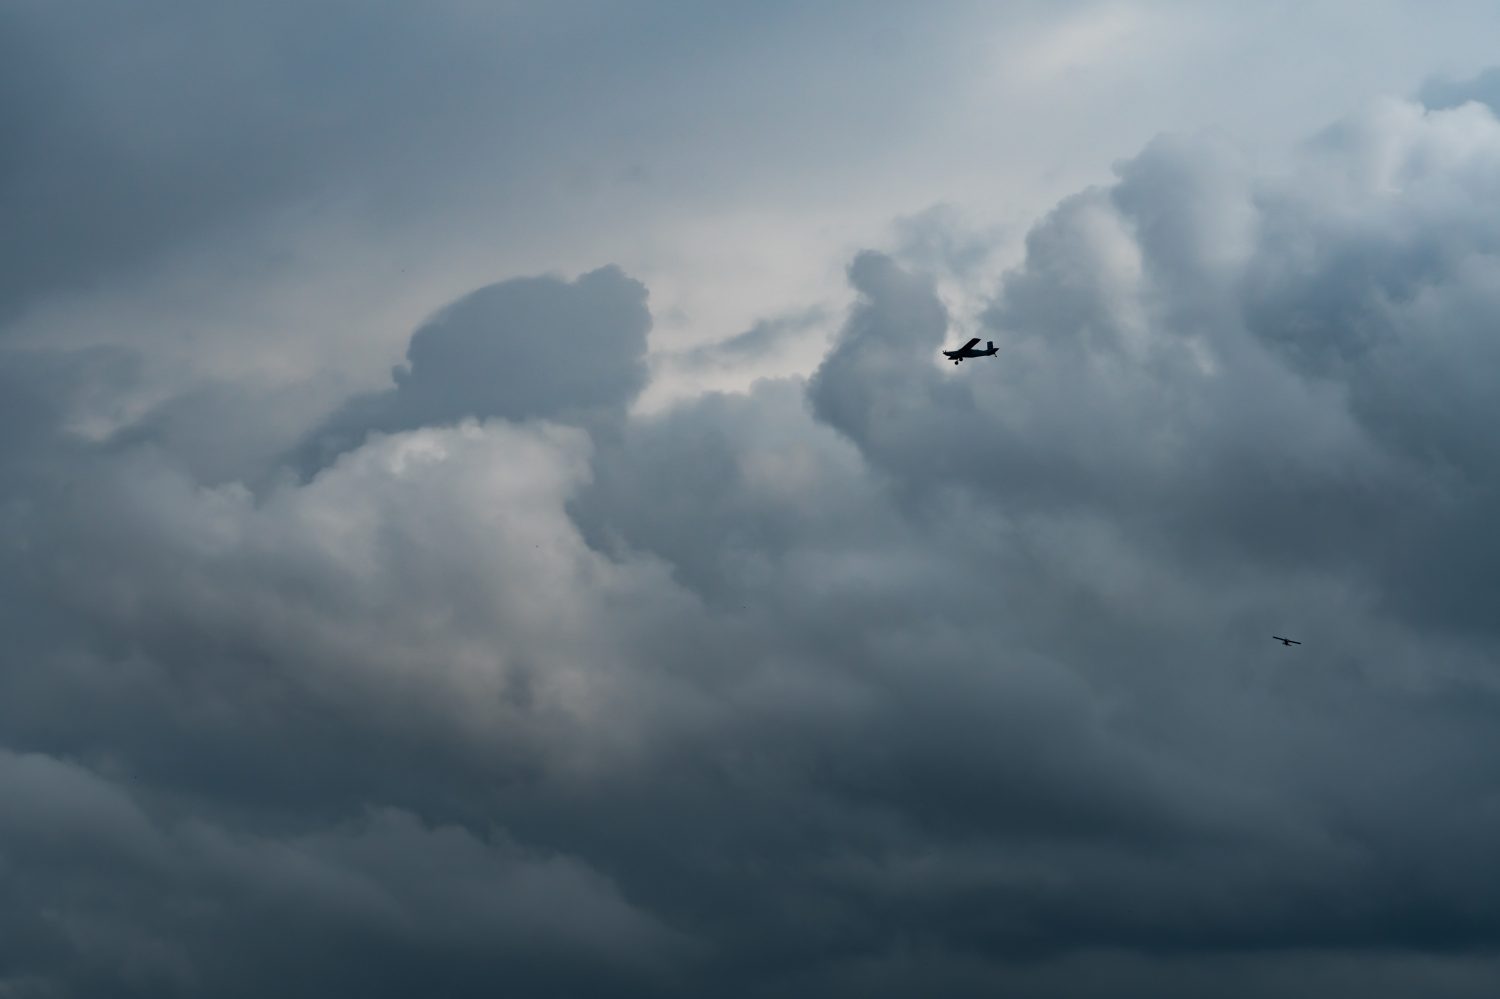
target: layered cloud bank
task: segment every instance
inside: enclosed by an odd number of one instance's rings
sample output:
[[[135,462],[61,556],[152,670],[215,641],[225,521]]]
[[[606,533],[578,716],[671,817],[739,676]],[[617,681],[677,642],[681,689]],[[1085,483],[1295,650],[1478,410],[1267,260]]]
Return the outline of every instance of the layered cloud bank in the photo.
[[[1497,418],[1500,414],[1500,121],[1455,85],[1419,104],[1394,100],[1334,124],[1273,174],[1219,139],[1162,138],[1042,218],[980,315],[959,317],[1002,348],[997,359],[939,365],[952,318],[929,273],[872,250],[849,263],[854,303],[816,372],[628,417],[646,382],[647,290],[617,268],[500,281],[459,298],[417,329],[391,383],[287,431],[274,403],[203,387],[138,413],[123,405],[151,360],[124,350],[5,352],[0,575],[8,650],[0,677],[1,994],[10,995],[726,995],[1490,995],[1500,970],[1500,814],[1494,789],[1500,758]],[[219,429],[182,430],[192,412],[234,413]]]

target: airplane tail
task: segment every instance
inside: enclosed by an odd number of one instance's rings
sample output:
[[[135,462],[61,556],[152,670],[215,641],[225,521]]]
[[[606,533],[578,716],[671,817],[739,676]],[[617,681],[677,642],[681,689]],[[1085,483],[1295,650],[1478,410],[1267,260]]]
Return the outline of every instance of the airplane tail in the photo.
[[[992,341],[987,341],[986,344],[987,350],[992,351],[996,349]]]

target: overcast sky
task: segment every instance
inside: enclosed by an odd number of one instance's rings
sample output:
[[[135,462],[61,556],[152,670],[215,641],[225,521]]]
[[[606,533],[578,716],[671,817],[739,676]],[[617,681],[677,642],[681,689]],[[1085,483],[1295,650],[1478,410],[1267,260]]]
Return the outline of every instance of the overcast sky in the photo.
[[[0,16],[0,999],[190,996],[959,997],[1491,997],[1500,986],[1500,90],[1500,9],[1489,3],[674,3],[16,1]],[[937,353],[977,335],[999,354],[953,366]]]

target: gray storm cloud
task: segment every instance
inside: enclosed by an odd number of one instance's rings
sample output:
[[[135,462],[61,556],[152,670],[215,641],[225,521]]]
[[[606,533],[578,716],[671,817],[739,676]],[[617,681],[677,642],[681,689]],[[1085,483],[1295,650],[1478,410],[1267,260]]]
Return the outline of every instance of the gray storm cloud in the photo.
[[[392,212],[418,196],[413,176],[446,161],[457,137],[453,117],[506,75],[526,71],[528,58],[513,49],[531,18],[523,11],[462,16],[457,4],[444,4],[448,18],[379,2],[356,11],[342,4],[269,2],[245,8],[155,0],[125,8],[106,3],[65,10],[44,4],[9,5],[0,15],[0,131],[8,152],[0,169],[0,212],[7,220],[7,237],[0,246],[0,319],[7,321],[53,297],[142,280],[160,261],[254,245],[253,232],[289,210],[303,216],[338,198],[376,197]],[[485,113],[490,123],[506,120],[516,109],[490,106]]]
[[[371,432],[393,432],[454,422],[464,418],[544,419],[597,425],[617,423],[646,382],[646,341],[651,322],[646,306],[646,288],[611,266],[566,282],[556,278],[514,279],[485,287],[446,307],[412,335],[406,363],[393,369],[394,388],[351,400],[308,437],[298,458],[304,468],[315,469],[339,453],[359,445]]]
[[[0,574],[10,653],[0,677],[0,865],[13,889],[0,904],[0,990],[18,995],[277,994],[860,995],[1225,995],[1489,995],[1498,974],[1497,762],[1495,481],[1494,182],[1500,124],[1481,104],[1388,102],[1335,125],[1270,176],[1220,140],[1163,137],[1040,220],[977,322],[1001,355],[955,368],[937,363],[952,318],[929,276],[867,251],[847,271],[856,300],[817,372],[628,417],[646,376],[647,289],[618,269],[496,282],[452,303],[415,331],[392,388],[354,398],[309,430],[287,462],[305,473],[245,485],[225,463],[206,476],[158,410],[110,436],[81,432],[77,419],[124,391],[141,359],[118,353],[7,352]],[[1272,631],[1307,640],[1295,653],[1271,645]]]

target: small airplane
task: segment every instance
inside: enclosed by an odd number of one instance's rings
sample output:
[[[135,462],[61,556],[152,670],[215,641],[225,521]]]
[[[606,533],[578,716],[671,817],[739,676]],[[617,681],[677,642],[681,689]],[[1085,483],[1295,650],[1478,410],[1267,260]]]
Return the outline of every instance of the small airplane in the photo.
[[[989,356],[995,355],[998,351],[992,341],[987,341],[987,348],[982,350],[974,349],[979,340],[977,337],[972,339],[962,347],[951,351],[946,350],[941,352],[947,357],[953,360],[955,365],[959,363],[966,358]]]
[[[1299,645],[1304,643],[1299,641],[1281,637],[1282,636],[1273,636],[1274,639],[1282,642],[1284,646]]]

